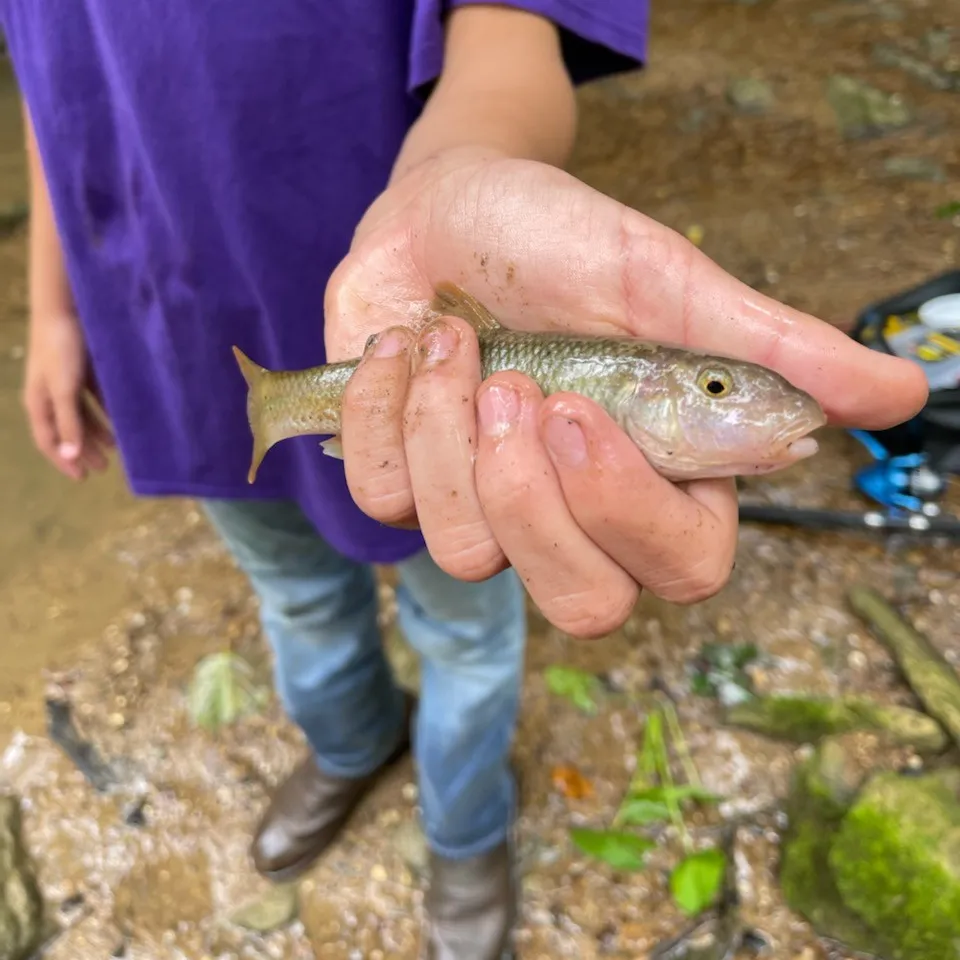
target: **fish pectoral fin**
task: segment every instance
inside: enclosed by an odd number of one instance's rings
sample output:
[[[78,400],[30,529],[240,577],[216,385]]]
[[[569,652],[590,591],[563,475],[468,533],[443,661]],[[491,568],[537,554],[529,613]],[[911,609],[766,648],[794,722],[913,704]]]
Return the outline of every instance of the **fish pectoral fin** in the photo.
[[[435,288],[435,296],[431,303],[431,310],[437,314],[457,317],[469,323],[477,332],[494,332],[503,326],[492,313],[475,298],[452,282],[444,281],[437,284]]]
[[[338,436],[334,436],[322,441],[319,444],[324,454],[335,459],[344,460],[344,455],[341,438]]]

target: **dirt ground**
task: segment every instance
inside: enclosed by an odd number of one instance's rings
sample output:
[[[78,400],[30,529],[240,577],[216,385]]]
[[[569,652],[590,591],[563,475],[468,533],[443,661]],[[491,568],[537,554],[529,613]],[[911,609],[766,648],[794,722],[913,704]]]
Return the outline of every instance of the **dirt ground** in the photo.
[[[65,928],[48,950],[50,960],[261,958],[413,958],[422,849],[412,827],[416,796],[408,763],[400,766],[369,801],[336,849],[298,886],[297,919],[263,935],[228,921],[237,909],[264,891],[246,859],[246,843],[270,789],[297,760],[302,742],[275,705],[216,736],[191,728],[185,712],[185,689],[198,658],[230,645],[269,679],[269,664],[247,586],[191,503],[132,501],[118,471],[77,489],[46,468],[29,445],[18,402],[25,333],[23,231],[0,240],[0,485],[4,491],[0,559],[0,778],[24,797],[27,838],[38,859],[43,889]],[[680,230],[702,229],[704,250],[730,271],[766,292],[845,327],[867,303],[957,265],[960,217],[937,217],[937,209],[960,196],[960,93],[935,80],[960,69],[959,0],[684,0],[656,5],[649,70],[585,88],[574,172],[603,191]],[[607,825],[630,776],[643,720],[636,695],[656,683],[673,697],[704,786],[724,796],[722,817],[752,817],[736,858],[745,912],[775,958],[834,957],[783,904],[776,886],[778,816],[767,811],[783,796],[797,749],[722,727],[715,702],[692,694],[689,665],[705,642],[755,642],[765,656],[754,679],[763,690],[872,694],[888,702],[911,702],[886,653],[846,610],[845,591],[865,581],[903,605],[955,665],[960,663],[956,626],[960,601],[960,548],[744,526],[734,579],[719,597],[693,608],[672,608],[644,598],[623,630],[599,643],[579,644],[534,618],[517,755],[525,779],[521,831],[525,875],[522,958],[641,958],[687,923],[670,899],[665,878],[677,851],[669,836],[642,873],[620,874],[585,858],[569,842],[571,825]],[[865,458],[849,437],[829,434],[818,457],[764,483],[749,483],[750,493],[798,503],[863,504],[850,490],[851,473]],[[870,137],[843,137],[827,92],[837,75],[848,75],[900,96],[910,116],[905,126]],[[80,728],[116,766],[119,787],[98,795],[46,735],[42,700],[49,692],[69,696]],[[8,76],[0,89],[0,207],[24,201],[24,176],[15,89]],[[612,692],[590,717],[548,691],[543,670],[553,663],[580,667],[604,675]],[[593,796],[575,800],[556,790],[552,771],[572,764],[593,785]],[[391,651],[405,677],[414,669],[401,643]],[[390,587],[384,584],[384,621],[390,625]],[[708,837],[716,825],[705,818],[695,828]]]

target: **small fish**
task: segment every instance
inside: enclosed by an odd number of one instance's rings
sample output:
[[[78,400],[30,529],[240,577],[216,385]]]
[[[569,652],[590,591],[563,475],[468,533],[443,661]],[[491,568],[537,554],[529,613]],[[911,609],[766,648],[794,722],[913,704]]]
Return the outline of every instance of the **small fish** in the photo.
[[[600,405],[628,435],[660,474],[673,481],[772,473],[816,453],[819,445],[808,434],[827,423],[819,402],[772,371],[757,364],[624,336],[595,336],[513,331],[503,327],[484,305],[451,283],[438,284],[430,310],[435,316],[456,316],[472,324],[477,333],[484,379],[497,371],[517,370],[534,380],[546,396],[563,390],[583,395]],[[248,388],[247,413],[254,442],[248,481],[252,484],[264,456],[278,441],[304,435],[327,435],[332,438],[320,444],[329,455],[343,458],[339,440],[341,403],[346,386],[360,359],[290,371],[271,371],[259,366],[234,345],[233,350]]]

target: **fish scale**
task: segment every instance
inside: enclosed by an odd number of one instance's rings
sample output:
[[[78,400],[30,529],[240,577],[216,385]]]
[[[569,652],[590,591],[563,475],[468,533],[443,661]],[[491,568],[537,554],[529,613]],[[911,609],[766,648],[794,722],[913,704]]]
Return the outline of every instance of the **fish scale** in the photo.
[[[590,337],[510,331],[502,329],[496,332],[482,333],[478,339],[480,349],[482,374],[484,379],[497,372],[517,370],[534,380],[545,395],[568,391],[583,395],[605,407],[609,413],[628,379],[643,376],[651,380],[657,376],[656,364],[651,361],[665,349],[660,346],[629,338]]]

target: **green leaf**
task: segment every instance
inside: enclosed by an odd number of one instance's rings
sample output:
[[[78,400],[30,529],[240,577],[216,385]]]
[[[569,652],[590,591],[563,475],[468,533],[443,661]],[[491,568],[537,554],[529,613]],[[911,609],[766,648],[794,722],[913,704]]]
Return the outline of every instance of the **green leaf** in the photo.
[[[951,201],[939,207],[936,211],[936,216],[941,219],[948,219],[960,213],[960,200],[954,200],[956,201]]]
[[[573,828],[570,832],[571,839],[577,847],[585,853],[610,865],[615,869],[625,871],[633,871],[641,869],[644,865],[646,853],[655,847],[655,842],[628,832],[609,830],[595,830],[584,828]]]
[[[711,697],[714,692],[713,684],[709,675],[703,672],[699,672],[693,676],[691,684],[691,691],[698,696],[706,698]]]
[[[255,684],[253,670],[247,662],[231,651],[222,651],[206,657],[196,666],[187,697],[188,710],[194,724],[212,732],[262,708],[268,700],[269,692]]]
[[[596,699],[602,688],[600,680],[594,675],[573,667],[551,666],[545,672],[545,678],[548,688],[553,694],[564,697],[585,713],[595,714],[597,709]]]
[[[733,644],[709,643],[703,646],[695,662],[691,683],[692,691],[701,696],[717,697],[726,705],[738,703],[751,698],[753,694],[751,681],[744,669],[759,657],[759,651],[756,645],[751,643]]]
[[[616,822],[625,825],[641,826],[661,821],[669,818],[670,813],[669,808],[665,803],[643,798],[628,798],[622,805],[616,815]]]
[[[689,916],[695,916],[713,904],[722,887],[726,865],[726,856],[720,848],[709,848],[691,854],[682,860],[673,871],[670,878],[670,888],[674,901]]]

